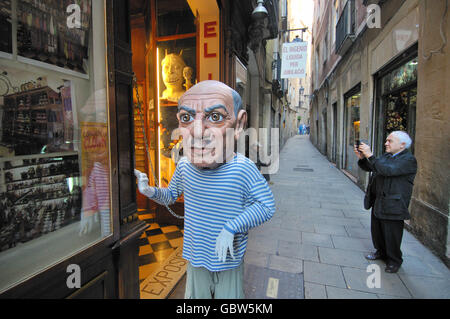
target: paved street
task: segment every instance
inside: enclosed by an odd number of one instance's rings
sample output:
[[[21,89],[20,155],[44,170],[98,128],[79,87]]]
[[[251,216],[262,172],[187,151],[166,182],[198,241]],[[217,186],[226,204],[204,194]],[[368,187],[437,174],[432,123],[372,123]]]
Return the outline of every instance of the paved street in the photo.
[[[273,218],[261,226],[250,231],[248,247],[245,257],[245,296],[250,299],[257,298],[355,299],[378,298],[450,298],[450,270],[434,255],[409,233],[405,230],[402,245],[404,263],[397,274],[389,274],[384,272],[385,264],[379,261],[371,262],[379,266],[380,274],[379,288],[368,288],[367,279],[373,272],[367,272],[367,267],[371,264],[364,258],[365,254],[373,250],[370,234],[370,213],[363,208],[363,192],[351,181],[312,146],[308,136],[296,136],[291,138],[284,147],[280,155],[280,171],[271,177],[272,189],[276,200],[277,210]],[[182,281],[170,298],[184,298],[184,281]]]
[[[380,288],[369,288],[366,282],[371,273],[366,271],[370,263],[364,258],[364,254],[373,250],[370,234],[370,212],[363,208],[363,192],[351,181],[312,146],[308,136],[297,136],[291,138],[284,147],[280,155],[280,169],[277,175],[272,175],[272,189],[276,200],[277,210],[273,218],[262,226],[251,230],[247,253],[245,258],[246,270],[246,298],[267,298],[267,292],[273,296],[273,287],[267,289],[269,278],[252,278],[251,274],[254,270],[267,269],[263,273],[271,277],[271,286],[278,279],[278,298],[343,298],[347,299],[364,298],[450,298],[450,270],[434,255],[409,233],[405,230],[402,245],[404,263],[397,274],[384,273],[385,264],[379,261],[371,262],[380,266]],[[296,283],[290,282],[285,286],[286,279],[295,275]],[[276,277],[268,271],[277,271],[280,278]],[[295,294],[285,296],[285,290]]]

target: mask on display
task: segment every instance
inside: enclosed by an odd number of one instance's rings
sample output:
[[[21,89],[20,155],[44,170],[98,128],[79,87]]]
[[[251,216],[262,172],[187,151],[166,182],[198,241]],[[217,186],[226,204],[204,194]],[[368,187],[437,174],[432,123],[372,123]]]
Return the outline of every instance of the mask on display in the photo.
[[[187,67],[182,57],[183,50],[182,49],[178,55],[173,53],[167,54],[167,49],[165,56],[161,63],[162,69],[162,77],[164,84],[166,88],[162,94],[162,98],[172,102],[177,102],[178,100],[185,91],[185,88],[183,88],[183,83],[186,79],[185,87],[192,86],[191,80],[192,76],[192,68]]]

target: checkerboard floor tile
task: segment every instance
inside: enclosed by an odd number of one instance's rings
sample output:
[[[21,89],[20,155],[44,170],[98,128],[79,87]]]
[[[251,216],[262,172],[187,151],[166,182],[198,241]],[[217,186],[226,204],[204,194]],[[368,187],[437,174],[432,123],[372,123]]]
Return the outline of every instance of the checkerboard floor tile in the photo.
[[[149,224],[149,227],[144,231],[139,240],[139,279],[141,283],[146,278],[177,248],[183,245],[183,235],[184,231],[181,227],[173,225],[161,225],[155,222],[155,214],[142,210],[143,211],[138,211],[139,219],[145,221]]]

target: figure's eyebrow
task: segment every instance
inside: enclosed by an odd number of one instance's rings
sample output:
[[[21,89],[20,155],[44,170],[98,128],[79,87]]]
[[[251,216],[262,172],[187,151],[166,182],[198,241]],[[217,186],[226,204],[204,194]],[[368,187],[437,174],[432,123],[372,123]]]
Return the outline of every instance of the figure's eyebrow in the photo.
[[[191,115],[195,116],[196,112],[195,110],[187,106],[179,106],[178,108],[178,112],[182,111],[183,110],[191,114]]]
[[[207,113],[209,113],[213,111],[214,110],[218,109],[222,109],[228,114],[229,114],[228,110],[225,106],[221,104],[216,104],[218,105],[213,105],[206,108],[205,108],[204,112]]]

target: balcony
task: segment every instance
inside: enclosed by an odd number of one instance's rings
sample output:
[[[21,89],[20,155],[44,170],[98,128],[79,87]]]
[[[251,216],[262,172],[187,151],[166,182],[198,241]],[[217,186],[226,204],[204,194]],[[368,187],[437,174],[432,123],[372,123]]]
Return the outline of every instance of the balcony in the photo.
[[[343,56],[351,46],[353,42],[355,35],[355,0],[348,0],[342,12],[336,27],[336,54]]]

